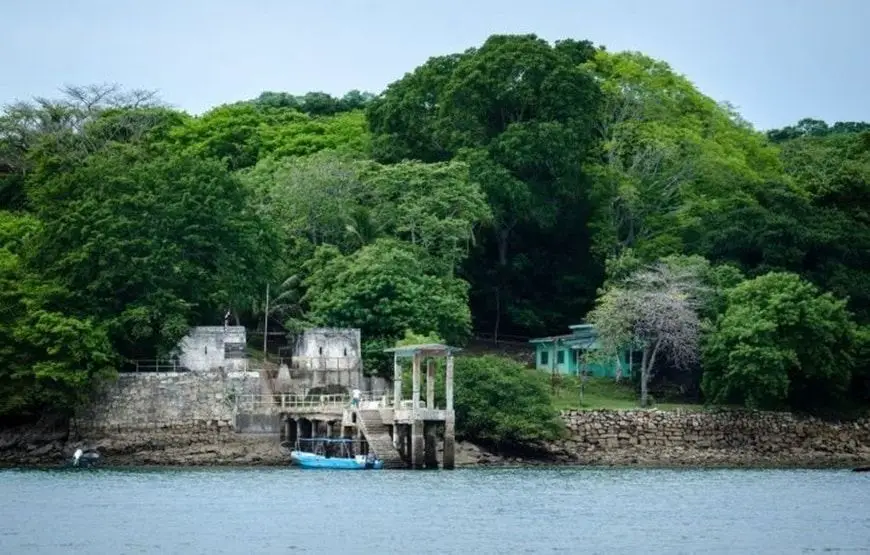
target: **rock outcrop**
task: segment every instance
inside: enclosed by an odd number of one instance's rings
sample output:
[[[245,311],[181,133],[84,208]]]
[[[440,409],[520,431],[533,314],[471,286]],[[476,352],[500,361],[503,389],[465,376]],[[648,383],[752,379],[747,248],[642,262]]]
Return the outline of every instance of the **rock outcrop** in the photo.
[[[231,427],[215,423],[211,425],[185,426],[129,430],[106,430],[92,431],[79,435],[74,432],[57,432],[53,435],[26,429],[8,430],[0,433],[0,465],[47,466],[61,465],[68,461],[77,448],[93,449],[100,453],[104,464],[112,466],[165,465],[179,466],[254,465],[279,465],[288,464],[286,457],[281,454],[277,438],[269,435],[237,434]]]

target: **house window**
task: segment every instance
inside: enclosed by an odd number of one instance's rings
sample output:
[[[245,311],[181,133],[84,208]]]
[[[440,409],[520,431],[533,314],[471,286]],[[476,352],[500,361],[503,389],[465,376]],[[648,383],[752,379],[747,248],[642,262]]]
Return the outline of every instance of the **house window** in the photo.
[[[323,347],[321,346],[319,347],[318,348],[319,356],[322,356],[323,354]]]
[[[548,363],[548,354],[550,354],[546,351],[542,351],[540,354],[540,364],[543,365],[547,365]]]
[[[557,364],[564,364],[565,360],[565,351],[560,349],[557,353]]]

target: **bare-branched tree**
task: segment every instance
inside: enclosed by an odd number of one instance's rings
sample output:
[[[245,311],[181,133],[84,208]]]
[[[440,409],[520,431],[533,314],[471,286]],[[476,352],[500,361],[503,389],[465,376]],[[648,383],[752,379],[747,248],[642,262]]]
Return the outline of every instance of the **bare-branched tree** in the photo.
[[[589,320],[596,326],[603,351],[612,353],[629,348],[642,350],[641,373],[641,406],[647,407],[648,402],[648,385],[659,356],[665,356],[670,363],[680,368],[687,368],[697,360],[699,349],[700,321],[698,313],[703,295],[703,288],[696,270],[692,268],[676,268],[660,263],[636,272],[622,282],[615,285],[603,293],[596,308],[590,313]]]
[[[88,153],[96,147],[94,143],[104,144],[107,140],[116,140],[123,134],[127,137],[141,133],[150,128],[159,120],[159,114],[145,109],[166,107],[154,91],[136,89],[127,91],[113,84],[82,86],[66,86],[61,89],[61,97],[56,99],[37,97],[29,102],[22,101],[4,106],[0,114],[0,167],[8,171],[25,173],[28,169],[27,152],[42,138],[49,135],[72,134],[78,138],[81,147]],[[105,112],[112,109],[127,112],[104,127],[98,137],[87,137],[83,129]]]

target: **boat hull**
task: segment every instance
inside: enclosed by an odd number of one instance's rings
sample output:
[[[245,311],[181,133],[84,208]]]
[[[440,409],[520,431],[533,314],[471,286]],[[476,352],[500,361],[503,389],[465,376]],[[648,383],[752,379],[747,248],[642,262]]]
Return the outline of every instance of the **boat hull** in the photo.
[[[381,469],[384,463],[380,460],[368,461],[358,458],[347,458],[327,457],[311,453],[296,451],[290,453],[291,462],[303,468],[310,469],[328,469],[351,470]]]

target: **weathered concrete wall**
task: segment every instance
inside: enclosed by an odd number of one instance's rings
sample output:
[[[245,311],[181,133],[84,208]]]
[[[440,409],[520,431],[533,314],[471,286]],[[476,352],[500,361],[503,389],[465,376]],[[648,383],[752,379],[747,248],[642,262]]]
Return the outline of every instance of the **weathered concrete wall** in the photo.
[[[79,426],[83,429],[115,429],[134,430],[167,427],[210,425],[227,428],[232,424],[234,395],[261,394],[261,379],[257,372],[237,372],[213,371],[205,373],[184,372],[180,373],[155,373],[121,374],[117,382],[108,387],[79,420]]]
[[[374,376],[366,376],[361,379],[360,389],[363,391],[379,394],[392,392],[392,383],[385,378]]]
[[[244,357],[244,347],[246,343],[246,329],[242,326],[201,326],[192,328],[188,334],[179,344],[179,361],[182,366],[193,371],[208,371],[220,368],[235,371],[242,371],[246,369],[247,362]]]
[[[296,338],[293,356],[309,359],[323,358],[322,364],[325,369],[331,366],[328,359],[359,359],[361,351],[361,337],[359,329],[325,328],[315,328],[306,330]]]
[[[701,412],[669,411],[581,411],[564,411],[562,416],[570,433],[570,438],[553,447],[563,457],[583,462],[694,464],[760,464],[817,465],[856,462],[870,460],[870,420],[836,423],[784,413],[749,411],[705,411]]]
[[[270,434],[280,436],[282,421],[279,415],[239,413],[235,418],[233,425],[236,432],[250,434]]]
[[[333,386],[337,389],[344,388],[348,390],[361,386],[363,379],[362,371],[360,333],[360,329],[326,328],[315,328],[306,330],[295,338],[292,356],[289,360],[284,360],[279,370],[275,386],[278,391],[303,394],[316,387]]]

